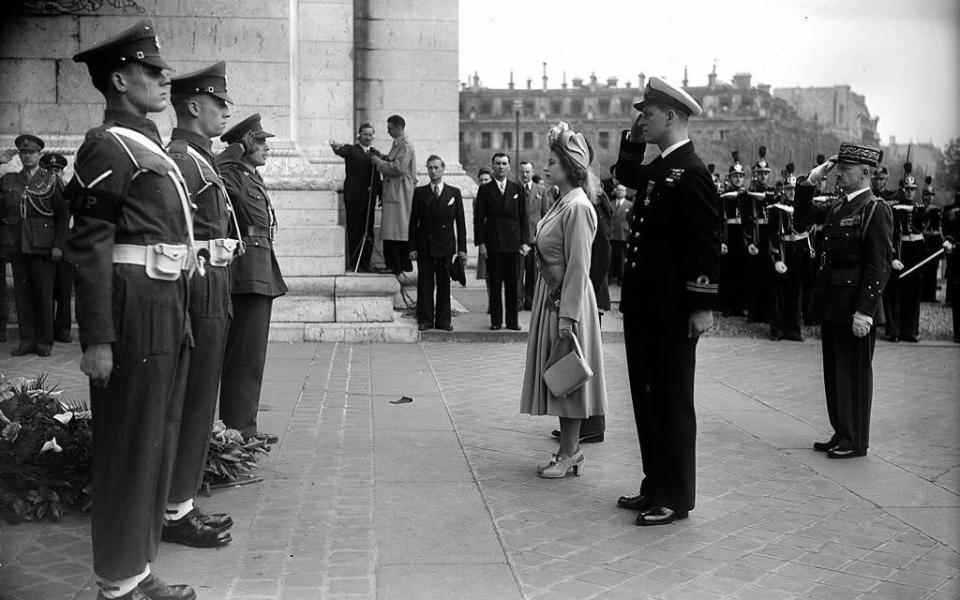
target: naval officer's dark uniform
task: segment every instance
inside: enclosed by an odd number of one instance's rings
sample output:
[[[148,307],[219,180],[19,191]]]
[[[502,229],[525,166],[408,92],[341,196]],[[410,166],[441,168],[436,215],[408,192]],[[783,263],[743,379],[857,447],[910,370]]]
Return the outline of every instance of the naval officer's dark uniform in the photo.
[[[823,223],[824,246],[817,275],[814,305],[821,322],[825,392],[828,416],[834,433],[829,442],[815,445],[815,449],[828,451],[831,457],[842,458],[865,455],[869,444],[869,423],[873,389],[872,366],[876,330],[874,325],[864,337],[856,337],[852,330],[855,312],[877,320],[879,316],[882,291],[890,275],[892,214],[888,206],[868,189],[852,198],[843,196],[828,207],[817,206],[813,201],[816,188],[805,180],[796,188],[797,216],[803,222]],[[839,161],[876,167],[880,150],[843,143],[839,155]]]
[[[641,491],[647,505],[667,507],[683,515],[694,507],[696,417],[694,407],[694,380],[697,339],[688,336],[688,319],[693,311],[717,308],[721,223],[720,201],[711,176],[690,142],[642,167],[644,145],[632,143],[624,135],[616,168],[617,180],[634,189],[645,190],[651,182],[650,202],[641,218],[637,211],[631,222],[620,308],[623,314],[627,364],[644,473]]]
[[[231,263],[233,318],[229,329],[223,366],[220,396],[220,417],[229,428],[238,429],[246,439],[257,434],[257,419],[273,300],[287,291],[273,247],[276,215],[262,178],[256,169],[242,161],[244,148],[240,141],[248,131],[267,137],[271,135],[262,130],[259,114],[255,114],[230,129],[220,139],[230,144],[216,159],[236,215],[246,252]]]

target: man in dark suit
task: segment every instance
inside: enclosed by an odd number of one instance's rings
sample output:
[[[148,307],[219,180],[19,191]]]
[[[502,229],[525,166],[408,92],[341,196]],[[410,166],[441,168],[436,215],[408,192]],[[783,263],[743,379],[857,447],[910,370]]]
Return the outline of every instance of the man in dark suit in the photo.
[[[628,372],[643,466],[644,477],[638,495],[620,497],[618,506],[640,511],[635,524],[643,526],[664,524],[686,518],[694,506],[696,417],[694,407],[694,383],[696,348],[699,336],[713,326],[712,310],[718,305],[718,275],[721,239],[721,205],[712,177],[694,149],[688,135],[688,119],[703,112],[695,100],[682,90],[652,76],[644,91],[643,101],[634,106],[642,113],[631,132],[624,132],[615,173],[619,181],[637,190],[647,190],[650,183],[649,203],[641,219],[634,210],[627,252],[621,301]],[[646,143],[657,144],[661,154],[647,165],[643,162]]]
[[[478,212],[474,237],[480,253],[487,256],[489,286],[490,330],[501,330],[505,309],[507,329],[520,330],[517,313],[519,256],[526,256],[530,249],[527,238],[529,234],[526,206],[520,185],[507,180],[510,167],[509,157],[503,153],[495,153],[492,159],[493,181],[479,188],[477,194],[477,206]]]
[[[417,314],[420,331],[435,328],[451,331],[450,280],[450,266],[455,253],[462,260],[466,260],[466,231],[463,202],[460,189],[443,183],[445,164],[441,157],[432,154],[427,160],[426,166],[430,184],[415,188],[409,230],[410,258],[417,263],[418,274],[417,283]],[[436,284],[436,302],[434,305],[434,284]]]
[[[356,144],[341,144],[331,141],[330,145],[333,152],[345,160],[345,180],[343,186],[343,198],[346,217],[347,271],[370,272],[370,260],[374,239],[373,230],[375,201],[380,196],[381,177],[370,157],[378,153],[372,146],[375,132],[371,123],[364,123],[359,127]]]
[[[522,161],[520,165],[519,183],[523,192],[528,224],[527,241],[532,244],[535,237],[537,224],[545,215],[552,204],[552,200],[543,185],[533,182],[534,172],[534,166],[528,161]],[[531,310],[536,281],[538,277],[537,267],[534,253],[530,252],[521,258],[522,266],[519,270],[518,287],[518,309]]]
[[[834,432],[829,441],[814,443],[814,450],[826,452],[829,458],[850,458],[866,455],[869,439],[869,422],[872,397],[872,360],[876,338],[875,320],[879,317],[880,299],[891,272],[893,215],[889,206],[871,193],[870,177],[881,156],[881,150],[871,147],[845,143],[840,146],[839,153],[814,169],[797,187],[797,215],[801,222],[824,223],[824,246],[817,277],[814,309],[820,319],[825,390],[828,417]],[[826,207],[814,205],[813,199],[817,186],[836,165],[837,181],[842,193],[840,201]]]

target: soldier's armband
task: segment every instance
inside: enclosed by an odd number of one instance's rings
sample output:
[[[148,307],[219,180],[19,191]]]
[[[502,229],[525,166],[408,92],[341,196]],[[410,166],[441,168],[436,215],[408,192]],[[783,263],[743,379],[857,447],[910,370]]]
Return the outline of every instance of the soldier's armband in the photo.
[[[86,217],[115,223],[119,220],[120,212],[120,199],[111,194],[99,193],[94,190],[82,190],[71,198],[71,209],[73,214],[78,217]]]

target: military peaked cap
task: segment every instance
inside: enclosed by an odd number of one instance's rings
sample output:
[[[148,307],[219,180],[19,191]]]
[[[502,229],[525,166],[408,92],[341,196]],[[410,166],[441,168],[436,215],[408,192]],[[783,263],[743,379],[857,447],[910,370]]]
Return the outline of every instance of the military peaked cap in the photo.
[[[65,169],[67,165],[67,159],[62,154],[56,153],[47,153],[42,156],[39,162],[40,166],[47,169],[57,167],[61,169]]]
[[[643,110],[644,105],[648,103],[655,105],[673,108],[681,111],[690,116],[698,116],[702,113],[702,109],[695,99],[682,89],[674,86],[657,77],[650,77],[645,88],[642,100],[633,106],[638,110]]]
[[[28,134],[21,134],[15,138],[14,145],[19,150],[30,149],[40,151],[46,146],[42,139],[34,135]]]
[[[248,132],[252,132],[254,138],[261,139],[274,136],[275,135],[264,130],[261,125],[261,114],[255,113],[248,117],[225,132],[221,137],[221,141],[229,144],[239,142]]]
[[[178,95],[208,94],[232,104],[232,100],[227,93],[226,72],[226,61],[221,61],[207,67],[172,79],[171,94]]]
[[[860,145],[849,143],[842,143],[839,150],[837,159],[838,163],[849,164],[861,164],[876,168],[882,157],[882,151],[875,147]]]
[[[91,74],[99,73],[131,63],[140,63],[160,69],[171,69],[169,64],[160,56],[160,43],[152,22],[148,19],[144,19],[128,29],[94,46],[75,55],[72,60],[81,63],[86,63]]]

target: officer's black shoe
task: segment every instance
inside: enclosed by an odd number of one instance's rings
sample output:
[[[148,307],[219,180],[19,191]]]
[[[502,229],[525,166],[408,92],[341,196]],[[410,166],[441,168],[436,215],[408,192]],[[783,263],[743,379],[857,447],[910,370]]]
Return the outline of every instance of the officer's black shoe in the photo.
[[[205,525],[219,531],[224,531],[232,527],[234,522],[229,514],[223,513],[217,513],[205,514],[199,511],[199,509],[195,509],[201,522]]]
[[[182,518],[175,521],[169,521],[164,524],[162,532],[162,541],[200,548],[215,548],[225,546],[233,540],[228,532],[211,527],[205,524],[195,509]]]
[[[598,443],[604,441],[604,433],[600,432],[602,433],[581,434],[579,439],[579,443]],[[561,434],[560,430],[554,430],[550,433],[555,439],[559,439]]]
[[[820,452],[827,452],[839,444],[839,438],[835,435],[825,442],[814,442],[813,447],[814,450]]]
[[[418,324],[418,330],[420,331],[424,331],[428,330],[432,328],[432,324],[430,323],[422,322]]]
[[[888,336],[884,339],[889,342],[894,343],[898,343],[901,339],[897,336]]]
[[[656,507],[651,507],[641,511],[636,520],[634,525],[641,526],[648,526],[663,525],[671,523],[675,521],[688,518],[688,511],[680,511],[665,507],[660,506]]]
[[[488,328],[491,330],[496,331],[501,329],[501,325],[492,325]]]
[[[18,347],[10,351],[11,356],[18,357],[37,352],[35,346],[23,345],[19,345]]]
[[[49,357],[52,351],[51,347],[46,345],[38,345],[36,348],[36,354],[41,357]]]
[[[914,336],[903,336],[905,337],[901,337],[902,341],[913,343],[917,343],[919,342],[919,338]]]
[[[72,343],[72,334],[68,331],[57,333],[54,337],[54,341],[62,343]]]
[[[831,459],[844,459],[848,458],[861,457],[866,455],[866,452],[855,449],[852,444],[845,442],[841,442],[841,443],[827,451],[827,457]]]
[[[507,329],[515,331],[520,331],[521,329],[522,328],[518,325],[507,325]]]
[[[649,499],[641,493],[634,496],[621,496],[617,501],[617,507],[632,510],[646,510],[649,506]]]
[[[186,584],[168,585],[152,573],[139,583],[137,589],[145,598],[152,600],[195,600],[197,596],[193,588]],[[132,598],[140,598],[137,595]]]
[[[451,332],[455,329],[450,325],[445,325],[443,326],[437,326],[436,328],[440,330]]]

